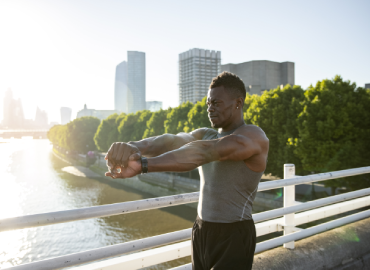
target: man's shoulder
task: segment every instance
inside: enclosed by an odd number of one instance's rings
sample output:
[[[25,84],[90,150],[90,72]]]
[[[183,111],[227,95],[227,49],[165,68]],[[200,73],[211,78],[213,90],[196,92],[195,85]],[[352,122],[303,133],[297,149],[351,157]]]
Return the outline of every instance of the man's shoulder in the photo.
[[[199,140],[208,139],[205,137],[209,137],[209,135],[216,134],[218,132],[213,129],[205,127],[203,127],[195,130],[189,133],[197,140]]]
[[[255,125],[244,125],[235,130],[233,134],[240,135],[244,136],[254,141],[262,143],[268,143],[269,140],[268,139],[264,131],[259,127]]]

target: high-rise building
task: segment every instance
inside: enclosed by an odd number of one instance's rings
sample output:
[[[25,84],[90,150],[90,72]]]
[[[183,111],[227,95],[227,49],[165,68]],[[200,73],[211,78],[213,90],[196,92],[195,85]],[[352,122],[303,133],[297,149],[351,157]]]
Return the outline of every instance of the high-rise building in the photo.
[[[135,113],[141,110],[145,110],[146,106],[146,75],[145,52],[129,51],[127,53],[127,113]]]
[[[365,85],[365,89],[370,89],[370,83],[366,84]]]
[[[35,120],[35,126],[39,128],[47,128],[48,126],[48,116],[46,112],[42,110],[37,107],[36,111]]]
[[[11,89],[8,89],[5,94],[5,96],[3,102],[4,106],[3,107],[3,118],[2,125],[6,128],[12,128],[16,129],[23,128],[24,121],[25,119],[24,118],[23,107],[20,99],[14,99],[13,96]]]
[[[246,87],[247,92],[251,94],[255,94],[260,95],[263,91],[273,89],[279,86],[288,84],[293,85],[295,84],[295,70],[294,62],[276,62],[264,60],[260,61],[251,61],[238,64],[229,64],[221,65],[221,71],[228,71],[235,74],[240,77],[243,81]]]
[[[162,102],[160,101],[147,101],[146,104],[146,109],[152,111],[150,112],[155,112],[160,110],[161,108],[162,110]]]
[[[70,122],[71,121],[72,109],[68,107],[62,107],[60,108],[61,118],[61,124],[64,125]]]
[[[181,104],[188,101],[195,103],[207,95],[208,89],[213,77],[216,77],[219,73],[221,69],[221,52],[194,48],[188,51],[179,54],[179,103]]]
[[[114,102],[114,109],[122,112],[127,113],[127,63],[128,62],[124,61],[117,65],[116,70],[115,81]]]
[[[127,62],[125,61],[121,62],[116,68],[115,87],[115,96],[114,100],[115,104],[115,109],[125,113],[135,113],[140,110],[145,110],[146,106],[146,71],[145,52],[129,51],[127,53]]]

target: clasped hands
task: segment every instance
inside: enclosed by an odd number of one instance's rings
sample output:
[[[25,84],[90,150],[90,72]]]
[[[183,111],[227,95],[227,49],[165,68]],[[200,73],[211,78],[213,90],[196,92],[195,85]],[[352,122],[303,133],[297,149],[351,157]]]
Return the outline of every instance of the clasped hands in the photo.
[[[105,158],[109,172],[105,172],[105,176],[108,176],[112,178],[127,178],[135,176],[141,173],[142,169],[141,162],[141,153],[139,149],[134,145],[127,143],[117,142],[112,144],[105,157]]]

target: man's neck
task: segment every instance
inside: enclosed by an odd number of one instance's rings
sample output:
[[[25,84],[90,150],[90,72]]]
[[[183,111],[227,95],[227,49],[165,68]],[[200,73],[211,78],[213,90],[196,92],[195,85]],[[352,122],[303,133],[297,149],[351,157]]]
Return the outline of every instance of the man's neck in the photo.
[[[238,128],[241,126],[245,125],[245,124],[244,120],[240,120],[242,121],[235,122],[225,127],[222,127],[218,129],[218,131],[219,133],[226,132],[237,129]]]

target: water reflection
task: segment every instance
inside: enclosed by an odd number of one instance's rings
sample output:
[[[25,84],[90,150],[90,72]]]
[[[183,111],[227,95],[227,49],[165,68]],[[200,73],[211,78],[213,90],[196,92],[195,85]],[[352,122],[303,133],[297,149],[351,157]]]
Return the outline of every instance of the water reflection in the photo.
[[[91,179],[73,176],[61,170],[66,164],[52,155],[52,147],[47,140],[13,140],[8,143],[0,143],[0,218],[77,208],[128,201],[139,200],[153,196],[122,186],[104,179]],[[0,268],[86,250],[124,242],[183,229],[190,228],[196,216],[196,210],[185,206],[178,206],[161,209],[81,221],[0,233]],[[191,260],[187,258],[173,263],[167,263],[150,269],[164,269],[188,262]]]

